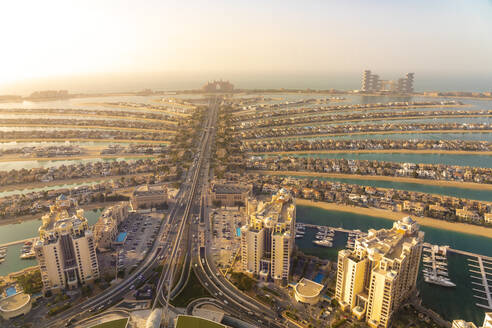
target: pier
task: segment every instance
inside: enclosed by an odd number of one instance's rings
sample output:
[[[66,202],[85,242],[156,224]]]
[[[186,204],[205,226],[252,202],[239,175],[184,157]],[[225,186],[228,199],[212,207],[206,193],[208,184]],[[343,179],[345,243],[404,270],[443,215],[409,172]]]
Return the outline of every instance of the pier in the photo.
[[[479,281],[472,281],[471,283],[476,286],[482,288],[472,288],[475,293],[473,296],[478,299],[483,301],[487,304],[475,303],[476,306],[483,308],[487,310],[492,310],[492,279],[487,277],[489,274],[492,278],[492,262],[489,257],[478,255],[473,255],[477,259],[468,258],[468,263],[470,275],[471,278]]]
[[[361,234],[365,235],[366,233],[359,230],[352,230],[346,229],[339,227],[333,227],[322,225],[318,225],[303,223],[297,223],[305,227],[317,229],[326,229],[340,232],[347,233],[352,233]]]
[[[1,243],[0,248],[3,248],[19,244],[24,244],[26,242],[35,242],[33,241],[37,238],[33,237],[32,237],[30,238],[24,239],[2,244]]]

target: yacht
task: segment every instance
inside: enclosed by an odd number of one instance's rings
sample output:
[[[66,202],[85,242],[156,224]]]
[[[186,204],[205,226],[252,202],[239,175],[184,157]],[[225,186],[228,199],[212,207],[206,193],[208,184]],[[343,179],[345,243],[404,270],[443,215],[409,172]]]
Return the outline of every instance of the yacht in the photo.
[[[31,252],[22,253],[20,257],[22,259],[32,259],[36,257],[34,251],[29,251]]]
[[[324,247],[332,247],[333,245],[332,241],[328,239],[322,239],[324,240],[319,240],[313,241],[314,244]]]
[[[424,274],[424,280],[425,282],[434,284],[439,285],[445,287],[455,287],[456,285],[447,278],[442,277],[435,275],[430,275]]]

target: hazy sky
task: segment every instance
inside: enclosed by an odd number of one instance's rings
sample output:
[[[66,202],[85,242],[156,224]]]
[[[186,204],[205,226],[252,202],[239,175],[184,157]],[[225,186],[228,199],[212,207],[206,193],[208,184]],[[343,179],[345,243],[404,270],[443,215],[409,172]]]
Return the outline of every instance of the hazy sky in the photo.
[[[224,77],[231,72],[272,72],[325,72],[330,73],[359,72],[366,67],[383,74],[398,74],[411,71],[421,74],[459,74],[492,76],[492,1],[467,0],[359,1],[285,1],[228,1],[86,0],[82,1],[50,0],[2,0],[0,4],[0,87],[46,78],[114,73],[182,72],[221,73]]]

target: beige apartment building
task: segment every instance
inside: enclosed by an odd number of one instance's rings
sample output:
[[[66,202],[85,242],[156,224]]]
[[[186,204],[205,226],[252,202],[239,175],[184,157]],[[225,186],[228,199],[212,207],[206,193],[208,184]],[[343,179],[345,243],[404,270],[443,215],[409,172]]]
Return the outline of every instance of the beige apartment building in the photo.
[[[168,199],[167,194],[167,190],[166,186],[160,185],[144,185],[136,188],[133,192],[130,199],[133,210],[142,209],[148,209],[160,206],[167,203]]]
[[[247,198],[251,196],[252,190],[252,185],[250,184],[247,185],[231,183],[213,183],[211,187],[211,196],[212,202],[220,202],[220,206],[236,206],[241,203],[246,205]]]
[[[258,276],[264,280],[271,279],[277,283],[282,284],[286,284],[288,280],[290,265],[290,259],[294,243],[296,210],[295,201],[289,192],[285,189],[281,189],[267,202],[248,199],[247,206],[248,223],[241,228],[241,264],[244,272],[252,276]]]
[[[110,207],[103,212],[99,218],[93,229],[95,243],[97,249],[101,250],[105,250],[110,249],[112,245],[115,240],[118,233],[118,228],[121,222],[127,218],[129,213],[129,202],[121,202],[118,204]]]
[[[360,320],[364,319],[370,327],[390,327],[392,315],[415,288],[424,235],[419,229],[419,225],[408,216],[400,221],[394,223],[392,229],[369,230],[368,235],[356,240],[354,250],[341,250],[338,255],[336,290],[335,296],[343,310],[350,311]]]
[[[77,207],[76,202],[61,195],[50,209],[50,213],[42,216],[42,224],[39,230],[39,239],[35,242],[34,247],[40,270],[43,284],[43,290],[45,294],[49,292],[58,292],[64,289],[74,289],[99,277],[99,270],[93,234],[84,215],[84,210]]]

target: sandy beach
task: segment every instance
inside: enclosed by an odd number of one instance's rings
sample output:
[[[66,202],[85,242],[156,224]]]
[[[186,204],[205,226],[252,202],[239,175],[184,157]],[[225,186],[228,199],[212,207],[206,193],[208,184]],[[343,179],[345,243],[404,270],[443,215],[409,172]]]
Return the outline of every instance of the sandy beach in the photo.
[[[374,135],[383,134],[387,135],[396,134],[439,134],[462,133],[492,133],[492,130],[414,130],[402,131],[377,131],[355,132],[334,133],[318,134],[308,134],[298,135],[280,136],[260,138],[243,139],[246,141],[259,141],[275,139],[295,139],[299,138],[322,137],[336,136],[357,135]]]
[[[293,171],[274,171],[252,170],[248,173],[256,173],[268,175],[280,175],[297,176],[320,177],[328,177],[339,178],[356,179],[373,180],[390,181],[410,183],[430,185],[445,187],[453,187],[466,189],[485,190],[492,190],[492,184],[483,184],[467,182],[450,181],[421,179],[405,177],[381,176],[362,175],[352,174],[323,173],[321,172]]]
[[[467,155],[472,155],[474,156],[479,155],[492,156],[492,151],[475,151],[445,150],[437,150],[425,149],[421,150],[407,149],[392,149],[370,150],[358,150],[350,149],[348,150],[319,150],[297,151],[298,150],[290,151],[285,151],[263,152],[252,152],[248,154],[253,155],[280,155],[303,154],[321,154],[344,153],[398,153],[421,154],[444,154]]]
[[[310,200],[300,199],[296,199],[296,204],[299,205],[316,207],[328,210],[342,211],[392,220],[397,220],[410,215],[404,213],[372,208],[366,208],[323,202],[315,202]],[[461,223],[456,223],[425,217],[419,217],[411,216],[421,225],[441,229],[475,235],[490,238],[492,239],[492,228]]]

